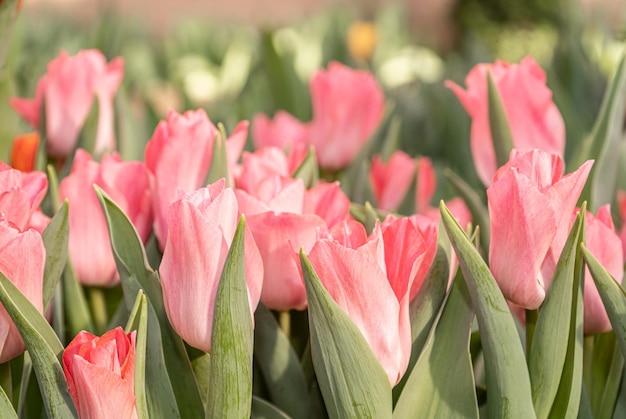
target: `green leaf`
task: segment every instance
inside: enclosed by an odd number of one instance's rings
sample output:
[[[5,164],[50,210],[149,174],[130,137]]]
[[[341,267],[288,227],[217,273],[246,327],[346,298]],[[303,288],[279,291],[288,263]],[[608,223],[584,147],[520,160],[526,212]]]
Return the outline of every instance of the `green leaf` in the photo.
[[[164,360],[164,375],[168,376],[173,390],[181,417],[197,417],[203,415],[204,409],[188,356],[182,341],[172,328],[167,317],[164,306],[161,286],[156,272],[152,270],[148,264],[144,247],[134,227],[120,208],[98,187],[94,186],[107,221],[112,248],[117,267],[120,274],[124,296],[128,309],[132,308],[139,287],[144,291],[149,303],[148,320],[149,341],[162,346],[162,356]],[[148,344],[148,355],[151,349],[156,350],[155,346]],[[155,353],[155,359],[159,359],[159,354]],[[150,337],[151,332],[155,337]]]
[[[83,329],[92,333],[96,330],[95,329],[93,321],[82,287],[78,281],[70,261],[70,263],[66,264],[62,283],[63,293],[63,300],[67,302],[71,302],[71,304],[65,304],[67,323],[67,328],[70,336],[73,337]]]
[[[524,352],[513,317],[506,302],[491,273],[477,250],[442,201],[440,206],[443,223],[459,260],[459,264],[467,283],[479,326],[486,367],[487,397],[488,416],[494,418],[530,418],[535,417],[532,400],[530,382]]]
[[[568,407],[568,401],[558,406],[554,402],[562,380],[568,380],[567,370],[571,369],[573,365],[566,365],[566,358],[573,362],[573,357],[568,357],[568,353],[575,350],[582,351],[582,335],[577,337],[577,329],[582,330],[582,307],[578,305],[578,293],[582,292],[581,271],[576,271],[576,258],[578,246],[584,238],[584,213],[582,210],[578,215],[562,251],[552,281],[538,315],[537,322],[530,350],[529,369],[535,409],[538,418],[548,417],[553,407],[558,410]],[[580,388],[582,374],[575,383]],[[582,373],[582,358],[578,370]],[[578,408],[579,400],[572,401]]]
[[[602,396],[598,405],[596,417],[601,418],[609,418],[613,415],[619,394],[620,386],[624,372],[624,359],[614,342],[611,360],[609,364],[608,373],[602,389]],[[597,383],[599,387],[601,383]]]
[[[308,389],[304,374],[298,358],[288,338],[280,328],[272,313],[263,304],[259,304],[255,313],[255,326],[254,355],[267,387],[272,403],[292,417],[300,418],[307,417],[310,412]]]
[[[293,174],[292,178],[298,178],[302,179],[306,188],[308,189],[316,185],[317,185],[319,177],[319,169],[315,155],[314,147],[310,147],[305,157],[302,162],[298,167]]]
[[[9,398],[2,387],[0,387],[0,417],[8,419],[18,418],[18,416],[14,409],[12,404]]]
[[[137,330],[135,349],[134,389],[136,400],[136,407],[138,418],[149,418],[150,408],[147,400],[146,361],[147,333],[148,317],[147,300],[141,289],[137,294],[137,298],[134,306],[131,312],[125,331],[128,335],[132,330]],[[165,412],[156,412],[152,410],[153,414]]]
[[[254,334],[249,304],[245,267],[244,245],[245,227],[245,219],[242,215],[237,228],[222,273],[216,296],[213,323],[211,351],[211,368],[209,386],[209,399],[207,405],[207,417],[249,418],[251,410],[252,384],[252,359]]]
[[[18,12],[17,13],[18,0],[5,0],[0,2],[0,69],[4,68],[6,54],[8,49],[12,28]]]
[[[224,178],[226,182],[226,186],[230,186],[226,142],[227,138],[224,126],[222,124],[218,124],[219,130],[214,139],[212,160],[210,168],[205,181],[205,184],[210,184],[222,178]]]
[[[311,351],[315,370],[327,410],[330,418],[389,418],[392,414],[392,401],[390,384],[387,375],[360,331],[349,317],[325,290],[307,257],[301,249],[300,257],[308,301],[309,323],[311,338]]]
[[[393,412],[393,416],[400,419],[412,417],[419,418],[431,417],[436,418],[464,417],[479,419],[478,409],[471,356],[469,350],[471,328],[474,315],[467,286],[459,274],[456,278],[437,325],[429,339],[413,369]]]
[[[508,120],[500,95],[490,72],[487,72],[488,100],[489,124],[497,165],[499,167],[503,166],[509,159],[510,152],[513,148],[513,141]]]
[[[43,297],[44,309],[47,309],[63,272],[67,261],[69,232],[68,207],[66,200],[43,232],[42,236],[44,245],[46,250],[46,257],[44,270]]]
[[[50,418],[64,418],[77,417],[74,405],[67,391],[67,384],[60,361],[64,348],[51,327],[43,316],[33,305],[5,275],[0,273],[0,300],[20,332],[26,347],[30,354],[44,401],[46,412]]]
[[[623,357],[626,359],[626,316],[623,314],[626,313],[626,292],[607,271],[586,247],[583,244],[581,247],[585,261],[592,276],[614,331]]]
[[[251,418],[256,419],[288,419],[291,417],[282,411],[277,407],[266,401],[256,396],[252,396],[252,405]],[[307,416],[296,416],[298,418],[305,417]]]

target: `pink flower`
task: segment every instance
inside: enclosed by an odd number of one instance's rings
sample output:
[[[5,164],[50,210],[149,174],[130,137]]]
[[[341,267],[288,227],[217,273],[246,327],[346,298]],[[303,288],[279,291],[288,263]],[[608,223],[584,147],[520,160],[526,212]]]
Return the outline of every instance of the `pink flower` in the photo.
[[[437,183],[437,177],[431,160],[427,157],[419,157],[417,160],[417,175],[415,197],[415,212],[423,214],[432,211],[431,202],[436,191]],[[439,209],[435,207],[435,212],[439,215]]]
[[[528,309],[535,309],[541,306],[569,231],[569,215],[573,212],[592,165],[592,161],[585,162],[578,170],[563,177],[564,161],[557,155],[536,149],[531,151],[512,151],[509,162],[498,170],[487,192],[491,229],[489,256],[491,270],[505,297],[513,303]]]
[[[320,183],[314,186],[305,192],[303,210],[304,214],[316,214],[324,220],[329,228],[340,222],[351,218],[350,213],[351,201],[341,188],[338,181],[330,183]]]
[[[41,235],[33,229],[21,230],[3,216],[0,216],[0,270],[34,305],[39,311],[43,313],[43,302],[42,298],[43,278],[45,259],[45,250]],[[0,304],[0,363],[4,363],[24,352],[25,347],[19,332],[4,307]]]
[[[400,150],[393,152],[386,163],[382,161],[381,156],[375,155],[372,159],[369,177],[371,186],[378,208],[384,211],[392,211],[397,210],[409,190],[415,176],[416,168],[416,161],[406,153]]]
[[[336,62],[331,62],[326,71],[321,70],[316,73],[310,83],[313,112],[313,120],[311,120],[308,144],[314,146],[320,167],[330,170],[338,170],[350,164],[360,150],[368,141],[382,120],[384,109],[384,94],[372,74],[364,71],[354,70]]]
[[[565,146],[565,128],[561,114],[552,100],[552,93],[546,86],[546,74],[531,57],[527,57],[518,64],[509,64],[500,60],[492,64],[479,64],[469,73],[466,79],[467,91],[451,81],[446,82],[447,86],[452,89],[472,119],[471,134],[471,149],[476,169],[480,178],[486,186],[490,185],[497,168],[495,153],[490,131],[488,105],[487,72],[491,74],[500,95],[509,124],[514,148],[522,151],[538,148],[563,157]]]
[[[111,249],[108,228],[93,186],[95,184],[101,187],[127,215],[135,227],[141,239],[145,242],[149,236],[152,219],[150,195],[150,175],[141,162],[123,162],[117,154],[103,156],[101,163],[94,162],[86,151],[77,149],[70,174],[60,182],[59,197],[69,199],[69,220],[70,226],[69,251],[76,274],[80,282],[87,285],[112,286],[119,282],[115,263]]]
[[[122,58],[118,57],[107,64],[104,56],[97,50],[84,50],[71,57],[64,51],[48,64],[47,73],[38,80],[34,99],[10,98],[10,105],[34,128],[40,129],[41,106],[45,104],[47,151],[53,157],[64,157],[70,154],[75,146],[81,129],[91,109],[95,97],[98,97],[99,113],[98,130],[94,152],[98,154],[115,148],[115,140],[113,122],[113,99],[123,77],[124,67]]]
[[[278,111],[275,115],[273,121],[263,114],[257,114],[252,121],[252,139],[256,149],[271,146],[289,151],[294,145],[306,143],[308,139],[308,126],[297,119],[290,114],[284,111]]]
[[[337,225],[314,245],[309,255],[311,263],[324,286],[335,301],[348,315],[359,329],[370,346],[386,372],[391,385],[395,385],[403,375],[407,367],[411,350],[411,334],[409,318],[409,293],[411,286],[411,275],[407,275],[408,266],[395,266],[395,262],[400,262],[400,253],[394,256],[390,253],[402,249],[399,243],[410,244],[402,239],[389,250],[384,247],[388,244],[379,226],[376,226],[371,236],[367,237],[364,227],[356,221],[345,221]],[[394,263],[387,265],[387,257]]]
[[[118,418],[136,418],[134,386],[135,340],[136,332],[125,334],[121,326],[107,332],[99,338],[86,331],[80,332],[69,344],[63,353],[62,359],[63,367],[68,386],[68,390],[76,406],[79,417],[93,419]]]
[[[145,164],[154,177],[152,192],[154,216],[154,231],[162,250],[165,245],[167,234],[168,206],[178,198],[179,189],[189,193],[194,191],[204,185],[212,163],[215,138],[218,134],[218,130],[209,119],[204,110],[200,109],[195,111],[189,111],[182,115],[170,110],[167,120],[159,123],[145,150]],[[226,141],[228,165],[232,166],[237,161],[245,143],[247,135],[247,122],[241,122]]]
[[[607,271],[615,278],[618,283],[622,283],[624,271],[624,261],[622,243],[615,230],[609,203],[599,208],[597,216],[593,217],[593,213],[587,212],[586,219],[586,247],[598,260]],[[592,277],[586,266],[584,285],[584,331],[589,334],[609,332],[612,328],[609,319]]]
[[[26,173],[14,169],[0,161],[0,213],[7,220],[13,224],[18,230],[22,231],[31,226],[33,219],[46,193],[48,184],[47,177],[45,173],[37,171]]]
[[[231,188],[226,188],[223,179],[189,194],[185,194],[169,206],[168,217],[169,231],[159,271],[161,276],[165,308],[170,322],[179,335],[190,345],[203,351],[210,352],[215,300],[221,275],[237,226],[239,215],[236,197]],[[255,311],[260,297],[263,279],[263,264],[256,244],[251,234],[246,229],[245,242],[245,268],[251,314]]]
[[[626,261],[626,191],[619,190],[617,194],[617,198],[619,207],[620,216],[622,223],[621,231],[620,232],[620,237],[622,242],[623,254]]]

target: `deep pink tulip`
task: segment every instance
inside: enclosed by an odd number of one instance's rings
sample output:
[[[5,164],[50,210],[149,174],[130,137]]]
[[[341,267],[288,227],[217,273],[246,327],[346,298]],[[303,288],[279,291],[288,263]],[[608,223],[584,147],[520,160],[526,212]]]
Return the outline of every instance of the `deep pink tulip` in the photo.
[[[210,120],[204,110],[200,109],[195,111],[188,111],[182,115],[173,111],[169,112],[166,120],[159,123],[145,150],[145,164],[153,176],[152,194],[154,215],[154,231],[162,250],[167,238],[167,216],[169,205],[179,197],[179,190],[189,193],[194,191],[203,186],[211,167],[215,139],[219,132]],[[247,136],[247,122],[241,122],[226,141],[228,162],[229,166],[238,160]]]
[[[599,209],[596,217],[588,211],[586,215],[586,247],[598,260],[601,264],[615,279],[618,283],[622,283],[624,271],[624,261],[621,238],[616,233],[611,214],[610,205],[606,204]],[[589,334],[609,332],[612,328],[609,319],[592,277],[587,267],[586,270],[584,288],[584,331]]]
[[[64,51],[47,65],[47,73],[38,80],[34,99],[10,98],[10,105],[34,128],[40,129],[40,119],[41,107],[45,104],[47,151],[53,157],[64,157],[70,154],[75,146],[81,129],[91,109],[95,97],[98,97],[99,115],[97,136],[94,152],[98,154],[115,149],[115,141],[113,121],[113,98],[122,80],[124,72],[123,58],[118,57],[107,64],[105,57],[97,50],[84,50],[71,57]]]
[[[69,200],[69,221],[70,225],[69,252],[77,277],[82,284],[98,286],[112,286],[120,282],[112,252],[106,221],[93,187],[94,183],[102,188],[126,214],[135,227],[141,239],[145,242],[149,236],[152,219],[150,193],[150,175],[141,162],[123,162],[117,154],[103,156],[101,163],[95,162],[85,150],[77,149],[70,174],[61,181],[59,188],[60,198]]]
[[[491,229],[489,256],[490,268],[505,297],[513,303],[527,309],[537,309],[543,302],[546,290],[550,283],[569,231],[569,215],[573,212],[592,166],[592,161],[587,161],[573,173],[563,176],[564,164],[560,156],[536,149],[531,151],[512,151],[509,162],[498,170],[487,192]]]
[[[41,235],[33,229],[28,229],[20,232],[11,221],[0,215],[0,270],[26,297],[39,311],[43,313],[43,303],[42,296],[44,267],[46,254]],[[25,348],[21,336],[4,307],[0,304],[0,363],[4,363],[24,352]]]
[[[335,301],[348,315],[359,329],[370,346],[386,372],[391,385],[395,385],[403,375],[407,367],[411,350],[411,334],[408,309],[409,305],[410,275],[395,275],[388,280],[388,273],[406,271],[405,267],[387,266],[385,261],[387,253],[397,250],[399,254],[402,246],[398,243],[408,244],[404,239],[395,244],[396,248],[385,249],[386,244],[380,226],[376,226],[371,236],[367,237],[364,227],[358,222],[349,220],[338,224],[314,245],[309,255],[311,263],[324,286]],[[399,262],[398,258],[390,257],[395,262]],[[363,298],[368,296],[376,298]]]
[[[186,194],[170,205],[168,213],[169,232],[159,270],[161,277],[165,307],[170,322],[178,334],[191,346],[207,352],[211,351],[211,338],[216,294],[224,265],[237,227],[239,216],[237,201],[232,189],[226,187],[223,179],[190,194]],[[263,279],[263,263],[252,234],[246,228],[245,241],[245,267],[251,313],[254,313],[259,301]]]
[[[308,140],[308,126],[300,121],[290,114],[284,111],[278,111],[274,116],[273,120],[269,119],[265,114],[256,114],[252,123],[252,139],[256,149],[271,146],[287,151],[291,150],[294,145],[299,144],[305,144]]]
[[[409,190],[415,176],[416,170],[416,161],[406,153],[399,149],[391,154],[387,162],[383,162],[381,156],[377,155],[373,156],[369,176],[370,183],[378,208],[384,211],[392,211],[397,210]]]
[[[133,418],[137,417],[135,405],[136,398],[134,394],[135,332],[125,334],[121,326],[107,332],[100,337],[95,336],[88,332],[82,331],[71,341],[63,353],[62,359],[63,367],[68,386],[68,390],[76,406],[78,414],[80,419]]]
[[[552,92],[546,87],[546,74],[531,57],[527,57],[518,64],[509,64],[500,60],[492,64],[479,64],[469,73],[466,79],[467,91],[449,80],[445,85],[452,89],[472,119],[471,134],[471,150],[476,169],[481,180],[486,186],[490,185],[497,168],[495,153],[489,125],[488,104],[487,71],[491,74],[500,95],[509,124],[514,148],[521,150],[540,149],[563,156],[565,148],[565,128],[562,116],[552,99]]]
[[[48,184],[45,173],[37,171],[26,173],[20,171],[12,168],[4,163],[0,161],[0,213],[20,230],[24,230],[33,224],[33,216],[37,217],[36,213],[46,193]]]
[[[382,120],[385,100],[382,90],[371,73],[352,69],[336,62],[331,62],[326,70],[321,70],[316,73],[310,83],[313,113],[313,119],[310,123],[308,145],[314,145],[320,167],[330,170],[338,170],[350,164],[361,149],[368,141]]]

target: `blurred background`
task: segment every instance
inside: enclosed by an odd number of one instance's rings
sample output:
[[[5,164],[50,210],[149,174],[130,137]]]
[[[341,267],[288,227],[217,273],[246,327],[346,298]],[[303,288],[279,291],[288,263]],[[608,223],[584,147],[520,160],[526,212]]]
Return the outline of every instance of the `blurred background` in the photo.
[[[469,151],[469,118],[452,93],[442,85],[447,78],[463,85],[465,76],[477,62],[491,62],[498,58],[514,62],[530,54],[545,68],[555,100],[566,122],[568,140],[566,154],[571,154],[594,122],[607,82],[623,50],[626,33],[626,0],[384,0],[302,0],[286,2],[275,0],[203,0],[154,1],[88,0],[24,0],[9,41],[0,78],[0,158],[5,161],[14,135],[30,129],[5,102],[9,96],[33,97],[37,79],[45,72],[46,64],[63,49],[72,54],[83,48],[99,48],[109,59],[123,55],[126,67],[124,82],[116,98],[119,150],[126,159],[143,159],[143,148],[157,124],[170,108],[180,111],[204,107],[214,122],[222,122],[230,131],[240,119],[250,119],[259,111],[271,115],[282,108],[305,122],[311,118],[308,80],[315,71],[333,60],[374,72],[388,98],[388,117],[379,134],[379,145],[392,132],[399,145],[412,155],[429,155],[437,167],[449,166],[471,183],[480,186],[473,169]]]

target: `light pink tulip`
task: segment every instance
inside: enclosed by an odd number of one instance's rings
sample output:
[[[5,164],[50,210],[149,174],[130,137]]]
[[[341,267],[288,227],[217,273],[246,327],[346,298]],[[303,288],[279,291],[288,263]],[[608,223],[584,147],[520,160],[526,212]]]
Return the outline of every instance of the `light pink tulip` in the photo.
[[[121,326],[107,332],[100,337],[95,336],[88,332],[82,331],[71,341],[63,353],[62,359],[64,372],[68,385],[68,390],[76,406],[78,415],[80,419],[137,418],[135,403],[136,399],[134,392],[135,332],[125,334]]]
[[[226,187],[223,179],[190,194],[186,194],[170,205],[168,213],[169,232],[159,270],[161,277],[165,307],[170,322],[178,334],[191,346],[207,352],[211,351],[211,338],[216,294],[224,265],[237,227],[239,216],[237,201],[232,189]],[[245,272],[251,313],[254,313],[259,301],[263,279],[263,263],[256,244],[248,229],[246,229],[245,240]]]
[[[324,220],[329,229],[340,222],[351,218],[350,213],[351,201],[341,188],[338,181],[331,183],[320,183],[314,186],[305,192],[303,210],[304,214],[316,214]]]
[[[489,125],[488,104],[487,71],[491,74],[500,95],[509,124],[513,142],[513,147],[519,150],[528,150],[537,148],[563,156],[565,148],[565,128],[562,116],[552,99],[552,92],[546,87],[546,74],[531,57],[527,57],[518,64],[509,64],[500,60],[492,64],[479,64],[469,73],[466,79],[467,91],[449,80],[445,85],[452,89],[472,119],[471,134],[471,150],[476,169],[481,180],[486,186],[490,185],[497,168],[495,153]]]
[[[33,229],[21,231],[9,220],[0,215],[0,270],[28,299],[39,311],[43,313],[43,304],[42,295],[44,266],[46,253],[41,235]],[[4,363],[23,353],[25,348],[21,336],[4,307],[0,304],[0,363]]]
[[[399,207],[407,193],[414,179],[416,170],[416,163],[414,159],[406,153],[399,149],[391,154],[387,162],[383,162],[381,156],[377,155],[373,156],[370,169],[369,178],[372,189],[378,208],[384,211],[395,211]]]
[[[625,261],[626,259],[626,191],[619,190],[617,194],[620,215],[622,226],[620,232],[620,237],[622,242],[623,254]]]
[[[586,220],[586,247],[598,260],[601,264],[615,279],[618,283],[622,283],[624,271],[624,259],[621,239],[616,233],[611,214],[610,205],[606,204],[598,210],[597,217],[587,211]],[[588,268],[586,267],[584,287],[584,331],[589,334],[609,332],[612,328],[608,316]]]
[[[527,309],[537,309],[545,299],[545,291],[551,282],[557,262],[569,232],[569,215],[573,212],[592,166],[592,161],[587,161],[573,173],[563,176],[564,164],[560,156],[536,149],[531,151],[512,151],[509,162],[498,170],[487,192],[491,229],[489,256],[490,268],[504,295],[511,302]]]
[[[301,122],[290,114],[284,111],[278,111],[274,116],[273,120],[270,120],[265,114],[256,114],[252,123],[252,138],[255,148],[259,149],[270,146],[276,147],[286,151],[290,151],[295,144],[305,144],[308,140],[308,125]]]
[[[195,111],[189,111],[181,115],[173,111],[169,112],[166,120],[159,123],[145,150],[145,164],[153,176],[152,194],[154,215],[154,231],[159,243],[160,249],[164,248],[167,237],[167,214],[169,205],[179,197],[179,190],[189,193],[194,191],[204,185],[211,166],[215,139],[219,132],[210,120],[204,110],[200,109]],[[226,143],[227,158],[229,166],[238,160],[247,136],[247,122],[241,122]]]
[[[71,57],[64,51],[48,64],[47,72],[37,83],[35,98],[31,99],[17,98],[10,98],[10,105],[34,128],[40,129],[40,119],[41,107],[45,104],[47,151],[51,156],[62,158],[70,154],[75,146],[81,129],[91,109],[95,97],[98,97],[99,113],[98,129],[94,153],[98,154],[115,148],[115,140],[113,122],[113,99],[123,77],[124,67],[122,58],[118,57],[107,64],[105,57],[97,50],[84,50]]]
[[[308,144],[314,146],[320,167],[329,170],[338,170],[350,164],[357,154],[368,141],[382,120],[384,109],[384,94],[372,74],[364,71],[354,70],[336,62],[331,62],[326,70],[321,70],[316,73],[310,83],[310,88],[312,100],[313,118],[309,125],[309,137]]]
[[[367,237],[364,227],[356,221],[345,221],[338,224],[314,245],[309,255],[311,263],[324,286],[335,301],[348,315],[359,329],[370,346],[386,372],[391,385],[395,385],[403,375],[407,367],[411,350],[411,334],[408,309],[411,275],[393,275],[393,279],[388,279],[388,273],[405,273],[407,267],[386,266],[386,254],[400,249],[400,244],[394,244],[397,248],[385,249],[386,244],[380,226],[376,226],[371,236]],[[389,256],[395,262],[400,262],[398,257]],[[400,239],[399,242],[408,245],[407,241]]]
[[[0,212],[5,218],[16,226],[19,230],[23,231],[33,223],[33,216],[37,217],[35,214],[46,193],[48,184],[45,173],[37,171],[26,173],[20,171],[12,168],[4,163],[0,161]]]
[[[94,162],[86,151],[77,149],[70,174],[61,181],[59,188],[60,198],[69,200],[69,221],[70,227],[69,252],[77,277],[82,284],[98,286],[112,286],[120,282],[112,252],[106,221],[93,187],[94,183],[102,188],[126,214],[135,227],[141,239],[145,242],[149,236],[152,219],[150,193],[150,175],[141,162],[123,162],[117,154],[103,156],[101,163]]]

